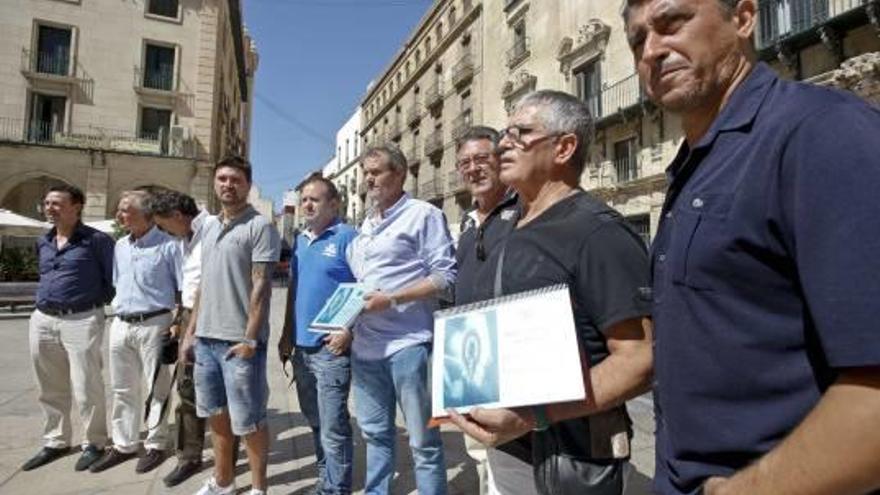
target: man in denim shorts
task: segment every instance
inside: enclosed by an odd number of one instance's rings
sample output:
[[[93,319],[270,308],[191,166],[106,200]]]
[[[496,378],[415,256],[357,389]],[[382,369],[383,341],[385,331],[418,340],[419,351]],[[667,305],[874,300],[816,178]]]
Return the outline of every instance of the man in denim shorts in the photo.
[[[214,169],[214,187],[222,205],[222,213],[206,220],[202,231],[202,280],[181,352],[185,356],[194,345],[195,365],[196,408],[198,416],[209,418],[215,461],[214,473],[197,495],[222,495],[235,493],[233,465],[233,436],[238,435],[244,438],[252,474],[252,495],[263,495],[267,490],[266,467],[269,437],[266,421],[268,393],[266,373],[266,344],[269,334],[269,305],[273,267],[280,255],[280,237],[270,220],[260,215],[246,202],[251,183],[251,168],[244,160],[234,157],[221,160]]]

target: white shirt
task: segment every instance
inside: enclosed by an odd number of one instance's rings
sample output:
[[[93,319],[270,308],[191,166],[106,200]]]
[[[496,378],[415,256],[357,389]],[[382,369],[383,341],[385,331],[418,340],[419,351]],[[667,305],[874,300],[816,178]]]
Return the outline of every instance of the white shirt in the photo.
[[[188,309],[192,309],[195,301],[195,293],[199,286],[201,278],[201,250],[202,228],[204,221],[209,215],[207,210],[202,210],[192,221],[191,227],[193,234],[191,239],[180,239],[181,249],[183,254],[182,277],[182,291],[181,298],[182,306]]]

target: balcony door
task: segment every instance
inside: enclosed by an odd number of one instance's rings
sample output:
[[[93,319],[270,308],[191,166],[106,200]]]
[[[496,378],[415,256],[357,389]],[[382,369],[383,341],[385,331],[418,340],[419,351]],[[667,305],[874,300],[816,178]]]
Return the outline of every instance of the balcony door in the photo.
[[[72,34],[70,29],[66,29],[42,25],[38,27],[37,54],[35,59],[36,69],[40,73],[60,75],[64,76],[69,74],[69,70]]]
[[[30,119],[28,130],[28,137],[30,141],[45,142],[51,142],[55,134],[63,131],[64,126],[66,103],[66,97],[62,96],[57,96],[34,93],[32,96]]]

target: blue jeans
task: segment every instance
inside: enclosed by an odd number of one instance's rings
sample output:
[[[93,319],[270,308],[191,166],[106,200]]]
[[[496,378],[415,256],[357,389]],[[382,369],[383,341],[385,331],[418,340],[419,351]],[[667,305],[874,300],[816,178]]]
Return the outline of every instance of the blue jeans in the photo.
[[[350,358],[346,355],[336,356],[323,347],[312,348],[296,348],[292,359],[297,393],[301,409],[308,421],[313,433],[319,476],[317,488],[319,494],[350,494],[352,489],[353,438],[347,404],[351,379]]]
[[[365,494],[390,494],[395,462],[396,403],[400,405],[409,436],[409,444],[413,455],[417,488],[420,495],[445,495],[447,490],[443,446],[438,428],[428,429],[427,424],[430,418],[430,405],[431,399],[428,384],[428,368],[429,350],[427,345],[418,345],[403,349],[388,357],[378,360],[362,360],[352,357],[354,397],[357,420],[367,445]]]
[[[265,344],[260,343],[254,355],[249,359],[243,359],[236,356],[227,358],[228,350],[238,342],[198,337],[194,348],[195,360],[193,375],[196,392],[196,409],[198,417],[207,418],[228,410],[232,431],[236,436],[243,436],[255,432],[266,423],[269,392],[266,371],[266,360],[267,350]]]

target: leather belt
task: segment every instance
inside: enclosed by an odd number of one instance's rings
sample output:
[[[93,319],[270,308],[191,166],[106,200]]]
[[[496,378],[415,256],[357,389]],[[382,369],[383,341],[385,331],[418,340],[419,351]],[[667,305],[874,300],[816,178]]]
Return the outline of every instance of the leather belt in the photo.
[[[90,311],[100,308],[103,308],[103,304],[95,303],[84,304],[86,305],[64,307],[54,307],[42,305],[37,305],[37,309],[41,312],[48,315],[57,317],[70,315],[83,312]]]
[[[170,313],[171,309],[166,308],[158,310],[144,313],[130,314],[117,314],[116,317],[123,321],[127,323],[141,323],[152,318],[166,313]]]

